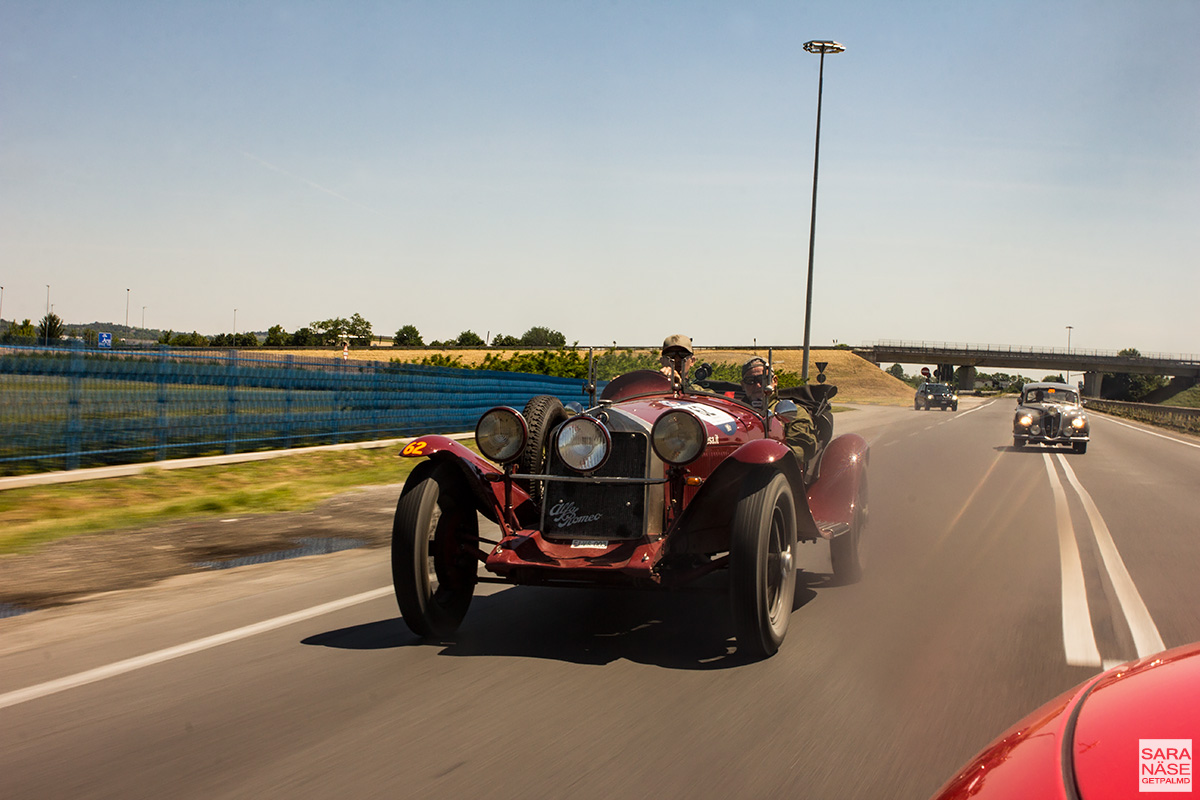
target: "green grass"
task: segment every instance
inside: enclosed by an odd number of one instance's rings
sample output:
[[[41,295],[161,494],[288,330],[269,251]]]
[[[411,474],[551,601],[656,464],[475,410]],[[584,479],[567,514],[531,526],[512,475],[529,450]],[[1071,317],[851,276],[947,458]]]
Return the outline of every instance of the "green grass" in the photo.
[[[310,509],[328,497],[362,486],[401,483],[419,460],[399,458],[399,446],[393,447],[286,456],[266,461],[166,471],[153,471],[133,476],[11,490],[0,492],[0,555],[28,551],[48,542],[74,535],[141,528],[175,520]]]
[[[1193,386],[1185,390],[1174,395],[1166,401],[1165,405],[1193,408],[1200,408],[1200,386]]]

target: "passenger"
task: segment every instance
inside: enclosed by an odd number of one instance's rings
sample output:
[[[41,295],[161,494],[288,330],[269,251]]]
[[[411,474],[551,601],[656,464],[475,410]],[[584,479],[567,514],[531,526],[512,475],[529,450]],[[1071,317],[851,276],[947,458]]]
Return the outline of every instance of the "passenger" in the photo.
[[[761,357],[754,357],[743,364],[742,371],[742,389],[747,403],[761,412],[770,412],[780,400],[776,392],[777,382],[772,374],[769,387],[763,385],[766,378],[766,363]],[[785,425],[785,440],[807,470],[808,461],[816,454],[817,446],[816,430],[813,419],[809,411],[797,403],[797,415],[793,421]]]
[[[680,382],[687,377],[689,369],[695,363],[695,358],[690,337],[680,334],[669,335],[664,341],[660,359],[660,372],[668,378],[672,378],[676,368],[676,361],[681,359],[681,369]]]

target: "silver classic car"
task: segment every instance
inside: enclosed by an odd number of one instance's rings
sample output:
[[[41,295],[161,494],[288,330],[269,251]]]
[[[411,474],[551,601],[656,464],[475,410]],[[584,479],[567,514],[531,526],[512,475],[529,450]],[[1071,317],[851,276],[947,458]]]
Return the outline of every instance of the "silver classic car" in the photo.
[[[1013,423],[1014,446],[1019,449],[1027,443],[1058,444],[1071,445],[1076,453],[1085,453],[1090,437],[1089,420],[1076,390],[1063,383],[1039,382],[1026,384],[1022,389]]]

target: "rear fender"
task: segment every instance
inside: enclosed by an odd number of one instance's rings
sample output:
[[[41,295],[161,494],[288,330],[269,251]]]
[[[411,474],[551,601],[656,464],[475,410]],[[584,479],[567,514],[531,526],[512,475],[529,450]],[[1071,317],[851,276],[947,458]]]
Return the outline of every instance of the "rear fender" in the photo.
[[[504,516],[505,481],[496,478],[504,473],[502,469],[455,440],[441,435],[429,435],[416,438],[404,447],[400,455],[407,458],[429,458],[416,466],[405,484],[405,492],[409,486],[414,486],[431,472],[436,462],[455,466],[462,476],[465,486],[469,488],[478,510],[488,519],[505,527]],[[511,500],[518,519],[523,525],[538,518],[538,513],[527,493],[512,481]]]
[[[853,504],[869,462],[869,446],[863,438],[855,434],[844,434],[832,440],[826,448],[822,456],[819,478],[809,487],[807,495],[808,507],[820,528],[826,529],[833,523],[852,524],[854,511]],[[821,534],[826,538],[830,538],[829,534]]]
[[[792,488],[796,507],[798,537],[802,539],[816,539],[820,534],[806,503],[802,469],[796,456],[788,446],[775,440],[761,439],[745,444],[723,461],[705,481],[668,533],[667,548],[672,553],[708,553],[723,552],[729,550],[729,530],[733,513],[746,481],[750,479],[768,481],[776,473],[784,474]]]

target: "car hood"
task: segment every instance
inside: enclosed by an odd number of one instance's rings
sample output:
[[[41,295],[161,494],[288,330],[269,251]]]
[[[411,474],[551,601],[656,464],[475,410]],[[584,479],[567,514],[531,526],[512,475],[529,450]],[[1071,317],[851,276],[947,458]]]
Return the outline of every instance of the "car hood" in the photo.
[[[645,397],[618,402],[594,414],[612,430],[643,430],[648,433],[659,416],[674,409],[683,409],[698,417],[704,424],[709,444],[741,444],[751,440],[763,438],[763,420],[749,408],[739,403],[716,396],[687,394],[671,396]]]
[[[1192,764],[1190,748],[1200,742],[1200,644],[1193,644],[1123,665],[1105,673],[1081,702],[1076,718],[1072,745],[1076,782],[1083,799],[1136,796],[1143,791],[1160,791],[1169,784],[1142,783],[1145,778],[1158,779],[1170,771],[1164,760],[1154,758],[1155,743],[1164,740],[1187,740]],[[1145,747],[1150,747],[1149,759],[1143,759]]]
[[[1139,797],[1143,768],[1156,772],[1154,742],[1186,740],[1192,746],[1200,742],[1200,642],[1115,667],[1075,687],[1023,719],[984,749],[934,796],[939,800],[961,799],[990,800],[1019,797],[1029,799],[1078,797],[1084,800]],[[1148,745],[1151,759],[1142,759]]]

